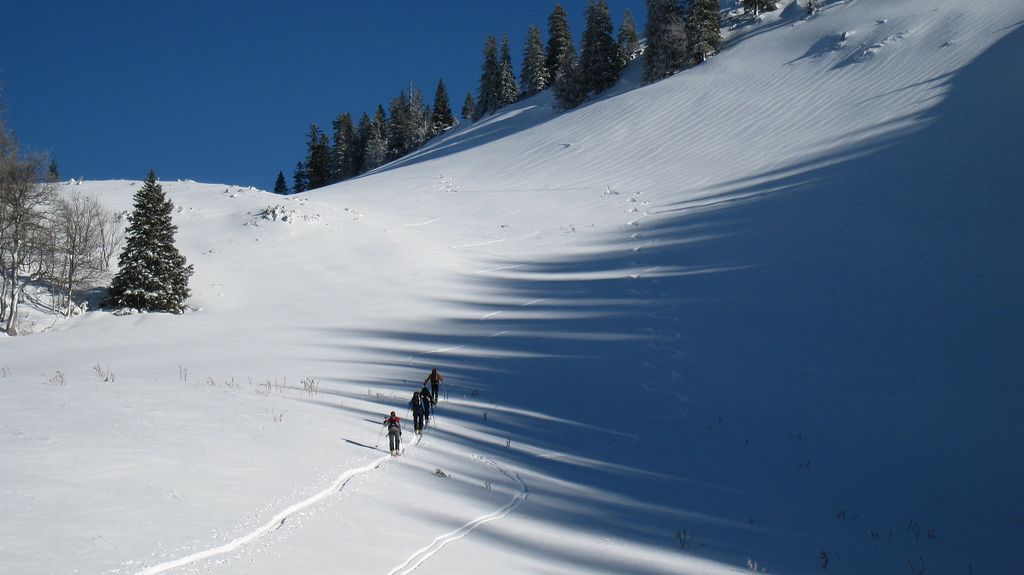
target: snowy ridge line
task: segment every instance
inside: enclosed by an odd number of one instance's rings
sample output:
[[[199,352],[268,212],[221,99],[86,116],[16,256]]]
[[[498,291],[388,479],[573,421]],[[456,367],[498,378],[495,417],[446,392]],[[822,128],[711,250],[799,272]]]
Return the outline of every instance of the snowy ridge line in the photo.
[[[502,468],[492,459],[474,455],[474,458],[491,466],[511,480],[517,481],[521,489],[510,502],[496,511],[479,517],[454,530],[437,537],[432,543],[418,550],[401,565],[389,571],[388,575],[406,575],[414,571],[417,567],[441,550],[446,544],[464,537],[482,524],[502,518],[517,509],[529,495],[529,489],[518,474],[512,475]]]
[[[347,470],[340,476],[326,489],[302,501],[292,505],[274,516],[266,523],[257,529],[230,542],[214,548],[192,554],[181,558],[145,568],[135,574],[137,575],[155,575],[200,560],[231,552],[255,540],[269,532],[276,530],[293,514],[310,506],[324,499],[339,490],[354,476],[374,469],[390,459],[390,456],[382,456],[367,465],[357,468]]]

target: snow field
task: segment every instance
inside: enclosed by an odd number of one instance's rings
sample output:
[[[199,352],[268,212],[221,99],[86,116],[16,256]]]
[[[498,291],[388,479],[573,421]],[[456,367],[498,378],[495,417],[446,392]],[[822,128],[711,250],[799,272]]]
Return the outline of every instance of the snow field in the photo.
[[[821,13],[804,21],[792,5],[732,34],[729,48],[703,66],[642,88],[635,65],[616,89],[571,113],[555,114],[545,94],[520,103],[368,176],[289,199],[229,186],[167,181],[183,251],[195,267],[193,304],[201,310],[181,316],[87,314],[38,335],[0,340],[0,573],[143,573],[260,533],[246,545],[165,571],[187,573],[460,573],[481,568],[510,573],[743,573],[748,557],[775,573],[832,572],[1013,572],[1012,546],[1024,529],[1015,496],[1024,476],[1014,442],[1021,432],[1016,328],[1024,317],[1016,288],[1024,282],[1019,216],[1021,96],[1021,7],[1000,2],[826,2]],[[372,450],[384,412],[399,411],[432,366],[446,374],[448,397],[421,443],[393,461]],[[74,187],[121,211],[130,207],[133,182],[84,182]],[[274,517],[312,498],[272,530]]]

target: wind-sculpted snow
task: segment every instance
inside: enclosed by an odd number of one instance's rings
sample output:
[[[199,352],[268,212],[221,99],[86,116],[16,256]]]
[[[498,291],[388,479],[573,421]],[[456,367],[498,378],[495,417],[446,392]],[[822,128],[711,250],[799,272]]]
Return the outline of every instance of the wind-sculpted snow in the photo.
[[[315,223],[320,221],[320,214],[306,214],[299,210],[290,208],[282,205],[270,206],[254,214],[254,218],[247,222],[248,225],[260,225],[260,221],[281,222],[289,223],[300,222],[308,222]]]
[[[1024,93],[1018,62],[1024,51],[1024,4],[996,1],[827,1],[812,18],[790,2],[754,21],[731,21],[726,48],[705,64],[645,86],[636,61],[616,86],[571,112],[557,112],[546,92],[452,131],[400,161],[336,186],[288,197],[232,186],[167,181],[181,250],[195,267],[191,313],[115,315],[95,310],[55,323],[40,301],[27,302],[34,335],[0,339],[0,574],[137,573],[145,569],[212,574],[445,572],[609,574],[749,573],[748,559],[772,573],[1013,573],[1024,520],[1014,503],[1024,476],[1016,439],[1021,437],[1018,332],[1024,320],[1024,237],[1020,234]],[[382,417],[392,410],[405,419],[410,397],[434,366],[445,375],[441,401],[417,449],[334,488],[338,479],[379,461]],[[60,190],[95,195],[116,212],[129,210],[137,181],[67,183]]]

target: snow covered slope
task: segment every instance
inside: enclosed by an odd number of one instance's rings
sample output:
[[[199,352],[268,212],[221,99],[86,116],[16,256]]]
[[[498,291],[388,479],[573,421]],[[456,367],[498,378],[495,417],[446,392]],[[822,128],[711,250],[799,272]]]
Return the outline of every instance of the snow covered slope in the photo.
[[[182,316],[86,314],[34,336],[0,339],[0,574],[64,573],[636,573],[749,573],[748,560],[771,573],[1015,573],[1019,562],[1011,550],[1024,534],[1020,335],[1024,314],[1024,240],[1021,233],[1024,5],[993,0],[830,1],[810,20],[794,4],[734,31],[726,49],[707,64],[645,87],[633,68],[614,90],[570,113],[556,114],[543,94],[444,137],[419,153],[353,181],[290,198],[229,186],[166,181],[164,188],[177,206],[178,244],[194,266],[192,312]],[[378,449],[384,413],[399,412],[432,366],[445,373],[447,398],[420,442],[407,430],[405,455],[393,461]],[[69,184],[65,191],[95,194],[114,209],[129,209],[136,181]]]

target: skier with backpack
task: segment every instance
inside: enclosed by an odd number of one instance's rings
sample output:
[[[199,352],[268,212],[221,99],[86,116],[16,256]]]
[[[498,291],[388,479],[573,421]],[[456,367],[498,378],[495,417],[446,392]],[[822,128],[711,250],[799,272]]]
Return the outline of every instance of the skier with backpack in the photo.
[[[400,418],[396,415],[395,411],[391,411],[390,416],[385,419],[383,423],[387,428],[391,453],[392,456],[396,456],[400,455],[401,449],[401,439],[402,431]]]
[[[418,392],[422,400],[424,410],[423,414],[425,423],[429,423],[432,409],[431,392],[426,383],[424,383],[422,389]]]
[[[414,392],[412,399],[410,402],[410,407],[414,421],[414,430],[417,435],[421,435],[424,425],[424,413],[429,408],[424,405],[424,403],[429,403],[428,399],[422,396],[420,392]]]
[[[443,383],[444,379],[443,375],[439,373],[437,369],[433,368],[424,381],[424,388],[429,382],[431,392],[430,397],[432,403],[436,405],[438,398],[438,393],[440,384]]]

